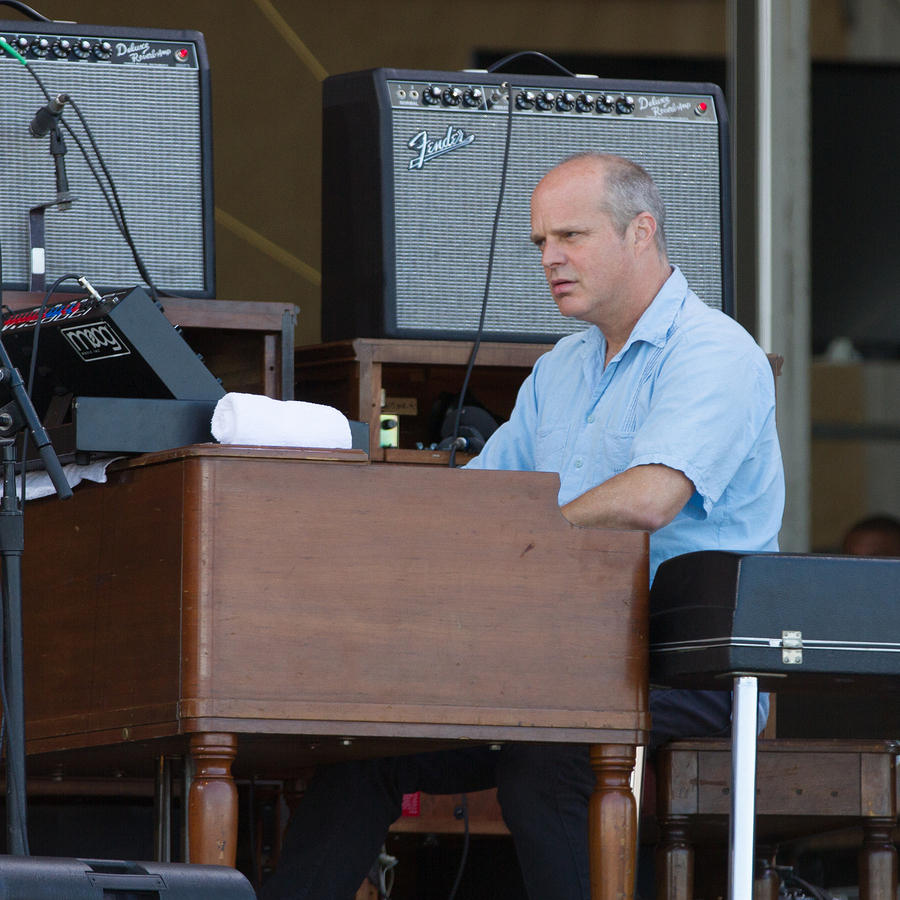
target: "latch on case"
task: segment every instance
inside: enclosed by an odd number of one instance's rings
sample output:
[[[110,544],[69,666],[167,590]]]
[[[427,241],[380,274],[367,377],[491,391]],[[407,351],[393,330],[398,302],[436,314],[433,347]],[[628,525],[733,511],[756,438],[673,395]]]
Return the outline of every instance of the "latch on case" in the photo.
[[[782,648],[782,661],[784,664],[797,665],[802,664],[802,632],[783,630],[781,644]]]

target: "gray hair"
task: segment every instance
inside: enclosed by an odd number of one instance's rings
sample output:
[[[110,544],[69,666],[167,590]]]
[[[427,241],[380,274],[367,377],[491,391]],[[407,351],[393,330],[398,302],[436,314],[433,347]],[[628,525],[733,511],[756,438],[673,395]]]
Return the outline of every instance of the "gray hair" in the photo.
[[[660,257],[667,258],[667,247],[665,233],[665,205],[657,186],[648,172],[640,165],[624,157],[597,151],[583,151],[570,156],[559,165],[582,159],[595,161],[603,165],[604,173],[605,198],[602,205],[611,218],[618,231],[623,235],[635,217],[645,211],[656,220],[655,240]]]

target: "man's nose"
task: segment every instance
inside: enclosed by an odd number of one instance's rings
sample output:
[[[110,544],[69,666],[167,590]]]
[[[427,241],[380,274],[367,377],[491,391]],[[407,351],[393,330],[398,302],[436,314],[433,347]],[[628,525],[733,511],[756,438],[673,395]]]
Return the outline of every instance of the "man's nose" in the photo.
[[[545,270],[562,264],[565,260],[561,245],[558,241],[547,239],[543,242],[542,251],[542,264]]]

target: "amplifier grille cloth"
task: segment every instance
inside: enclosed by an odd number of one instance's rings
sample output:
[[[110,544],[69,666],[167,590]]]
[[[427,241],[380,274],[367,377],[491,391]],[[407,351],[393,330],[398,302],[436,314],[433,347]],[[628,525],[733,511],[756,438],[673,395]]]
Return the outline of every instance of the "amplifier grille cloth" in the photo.
[[[69,92],[76,101],[92,131],[117,188],[134,241],[157,287],[200,292],[205,290],[204,267],[200,101],[199,73],[194,69],[157,66],[107,66],[48,60],[28,61],[52,95]],[[0,141],[4,151],[0,167],[0,194],[4,199],[4,214],[0,223],[3,258],[3,279],[6,284],[27,284],[29,271],[28,208],[53,200],[56,195],[54,167],[49,151],[49,137],[34,139],[27,130],[33,114],[47,102],[33,79],[14,61],[0,62]],[[77,197],[70,210],[46,210],[46,283],[69,271],[85,275],[96,284],[114,288],[141,282],[130,252],[77,145],[63,128],[67,151],[65,158],[71,192]],[[89,150],[88,141],[74,111],[67,107],[63,117]]]
[[[486,330],[515,333],[542,332],[564,335],[586,326],[559,315],[543,276],[538,250],[530,243],[530,192],[547,169],[571,153],[596,149],[629,157],[647,168],[657,183],[667,207],[666,233],[670,260],[681,267],[695,292],[710,306],[722,309],[721,210],[718,132],[714,125],[707,127],[670,121],[537,119],[533,115],[516,120],[514,113],[510,160],[486,318]],[[393,149],[394,163],[397,325],[404,328],[470,329],[480,313],[507,126],[506,116],[488,115],[481,118],[476,142],[418,170],[408,171],[411,153],[405,142],[421,127],[421,115],[404,109],[394,109]],[[460,123],[459,116],[429,113],[429,132],[439,134]]]

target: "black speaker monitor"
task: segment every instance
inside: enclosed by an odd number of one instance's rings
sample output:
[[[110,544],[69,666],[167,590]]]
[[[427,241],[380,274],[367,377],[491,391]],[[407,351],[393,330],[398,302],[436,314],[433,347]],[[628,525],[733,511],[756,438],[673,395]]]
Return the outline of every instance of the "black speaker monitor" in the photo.
[[[37,900],[137,900],[163,897],[167,900],[252,900],[255,896],[252,886],[239,871],[223,866],[48,857],[0,856],[0,897]]]
[[[503,82],[511,83],[513,118],[507,183],[499,226],[484,336],[492,340],[552,341],[585,325],[560,316],[544,280],[537,251],[530,242],[530,195],[539,178],[551,167],[576,151],[599,150],[626,156],[645,166],[654,178],[668,207],[667,234],[670,259],[682,268],[695,291],[707,304],[734,314],[727,117],[721,90],[712,84],[607,80],[596,78],[378,69],[329,77],[323,84],[323,120],[322,339],[365,337],[468,339],[478,329],[491,235],[501,177],[509,108]]]
[[[149,274],[158,288],[181,296],[214,297],[214,220],[209,69],[203,36],[197,32],[68,24],[0,21],[0,35],[21,54],[54,98],[62,92],[73,97],[92,131],[121,198],[129,228]],[[19,60],[0,50],[0,192],[4,206],[0,224],[3,288],[28,290],[32,268],[29,210],[56,199],[56,177],[47,137],[36,139],[29,132],[29,124],[47,100]],[[104,291],[141,282],[129,248],[76,142],[62,129],[67,149],[64,159],[70,190],[76,198],[68,210],[51,205],[45,212],[44,264],[47,284],[66,272],[86,276]],[[63,117],[90,153],[90,144],[70,104],[63,109]]]

